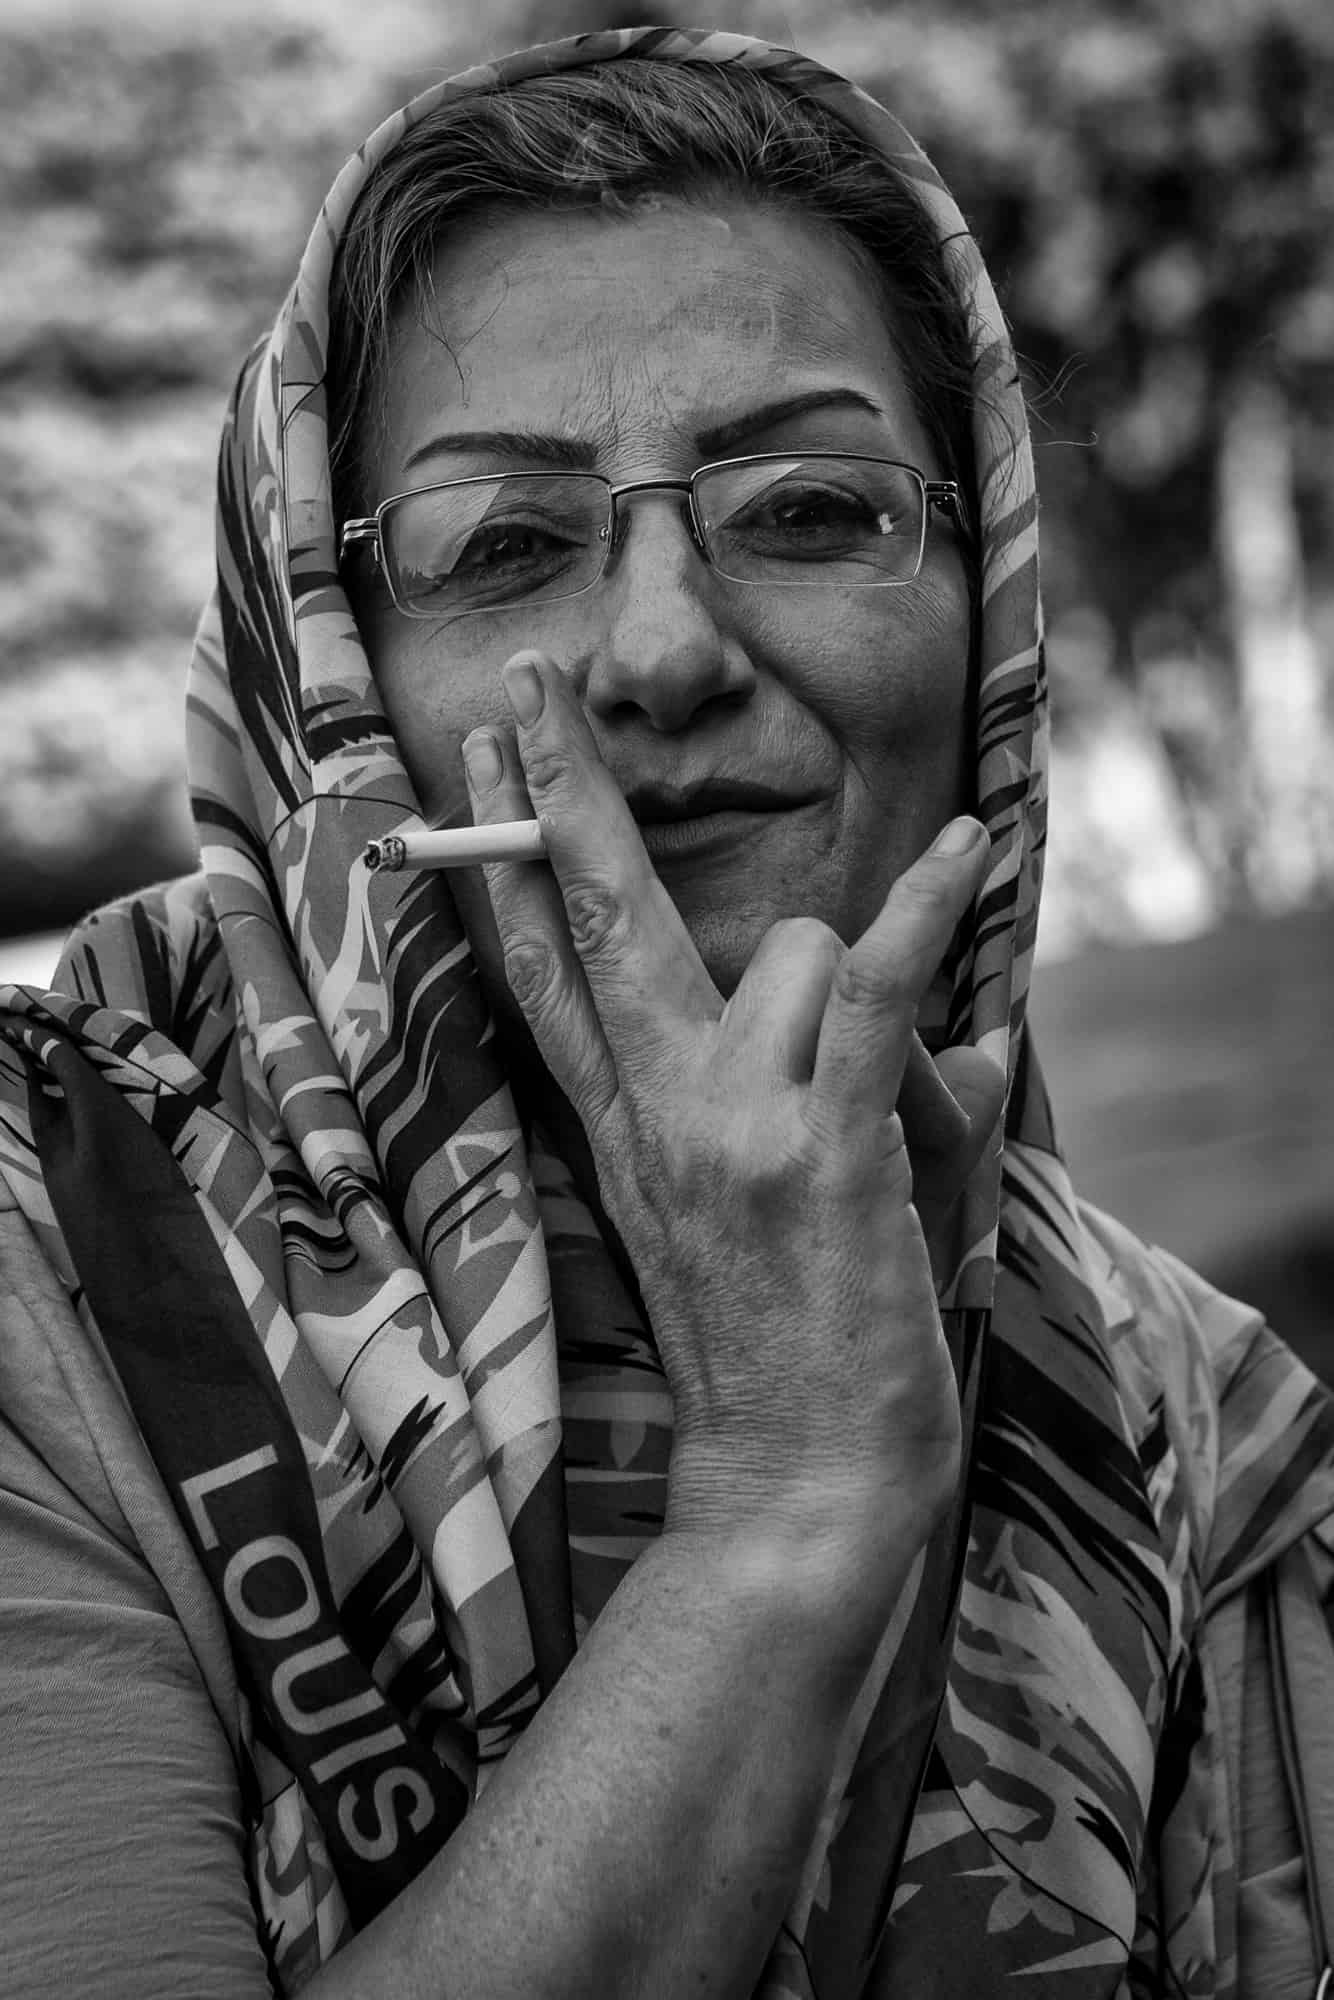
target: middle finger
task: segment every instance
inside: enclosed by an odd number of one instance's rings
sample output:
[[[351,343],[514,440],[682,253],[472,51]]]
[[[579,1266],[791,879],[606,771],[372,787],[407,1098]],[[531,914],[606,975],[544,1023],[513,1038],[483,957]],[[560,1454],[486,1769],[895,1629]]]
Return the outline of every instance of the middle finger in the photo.
[[[723,1002],[676,907],[653,868],[632,815],[603,760],[581,706],[562,671],[545,655],[526,651],[507,664],[504,680],[516,718],[516,744],[524,793],[543,824],[549,868],[497,865],[486,873],[499,928],[538,934],[572,987],[583,981],[620,1072],[626,1062],[655,1067],[675,1053],[699,1022],[719,1020]],[[530,666],[542,695],[541,710],[528,721],[515,697],[515,671]],[[493,806],[475,801],[489,818],[513,810],[513,797]]]

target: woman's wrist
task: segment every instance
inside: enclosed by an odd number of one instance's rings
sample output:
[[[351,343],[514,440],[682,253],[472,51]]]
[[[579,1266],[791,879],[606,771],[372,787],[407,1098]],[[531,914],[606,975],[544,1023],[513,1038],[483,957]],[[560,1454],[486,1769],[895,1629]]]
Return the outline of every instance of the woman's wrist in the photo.
[[[938,1491],[914,1491],[840,1467],[825,1474],[780,1480],[699,1445],[677,1445],[670,1474],[663,1539],[690,1549],[693,1558],[714,1570],[720,1588],[742,1600],[778,1600],[793,1629],[807,1623],[823,1647],[856,1655],[877,1640],[915,1561],[948,1505],[954,1486],[941,1480]]]

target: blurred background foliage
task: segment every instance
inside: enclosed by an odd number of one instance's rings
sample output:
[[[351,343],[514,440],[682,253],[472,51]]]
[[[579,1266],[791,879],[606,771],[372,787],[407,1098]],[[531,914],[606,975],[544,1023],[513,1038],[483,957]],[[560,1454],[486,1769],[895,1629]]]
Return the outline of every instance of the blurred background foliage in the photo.
[[[1334,472],[1334,7],[1322,0],[936,0],[928,4],[734,4],[719,24],[791,44],[851,75],[902,114],[960,198],[1007,308],[1027,379],[1043,502],[1044,573],[1057,734],[1043,953],[1064,956],[1093,941],[1189,936],[1239,912],[1320,907],[1334,889]],[[436,76],[534,39],[674,13],[494,0],[483,10],[432,0],[230,0],[192,10],[162,0],[0,0],[0,833],[11,861],[0,884],[0,934],[58,927],[100,898],[190,865],[192,844],[181,771],[182,689],[192,627],[211,580],[213,456],[224,400],[245,349],[278,307],[320,200],[345,156],[385,112]]]
[[[1055,732],[1050,846],[1039,951],[1048,961],[1030,1007],[1078,1185],[1085,1194],[1256,1305],[1334,1382],[1334,714],[1334,6],[1327,0],[731,0],[714,24],[798,47],[850,75],[903,115],[961,200],[1011,319],[1029,398],[1039,477]],[[278,308],[321,199],[346,156],[384,114],[437,77],[532,41],[600,27],[698,18],[651,0],[645,14],[564,0],[212,0],[0,0],[0,841],[0,977],[44,978],[54,960],[52,933],[101,900],[192,865],[182,759],[184,682],[192,629],[212,579],[213,456],[225,400],[245,350]]]

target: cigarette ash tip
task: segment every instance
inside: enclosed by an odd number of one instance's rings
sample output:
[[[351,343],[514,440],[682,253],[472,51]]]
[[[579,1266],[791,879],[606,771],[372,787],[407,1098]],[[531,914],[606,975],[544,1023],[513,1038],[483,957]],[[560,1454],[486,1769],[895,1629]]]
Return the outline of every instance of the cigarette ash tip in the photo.
[[[368,871],[399,869],[404,865],[405,849],[401,836],[387,836],[368,843],[363,854],[363,859]]]

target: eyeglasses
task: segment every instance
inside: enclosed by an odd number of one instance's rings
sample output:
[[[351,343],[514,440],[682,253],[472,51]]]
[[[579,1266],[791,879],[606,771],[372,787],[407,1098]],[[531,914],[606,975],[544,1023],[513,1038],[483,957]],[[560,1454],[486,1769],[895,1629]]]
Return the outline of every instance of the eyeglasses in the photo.
[[[958,482],[928,480],[912,465],[861,455],[769,453],[713,462],[698,469],[688,481],[648,480],[616,486],[598,473],[564,472],[485,475],[441,483],[390,496],[370,516],[347,520],[342,529],[339,557],[368,544],[396,608],[407,617],[438,620],[522,608],[575,596],[598,583],[622,537],[621,500],[631,492],[677,492],[694,547],[716,573],[734,582],[764,586],[887,587],[911,582],[921,569],[929,510],[938,509],[966,528]]]

